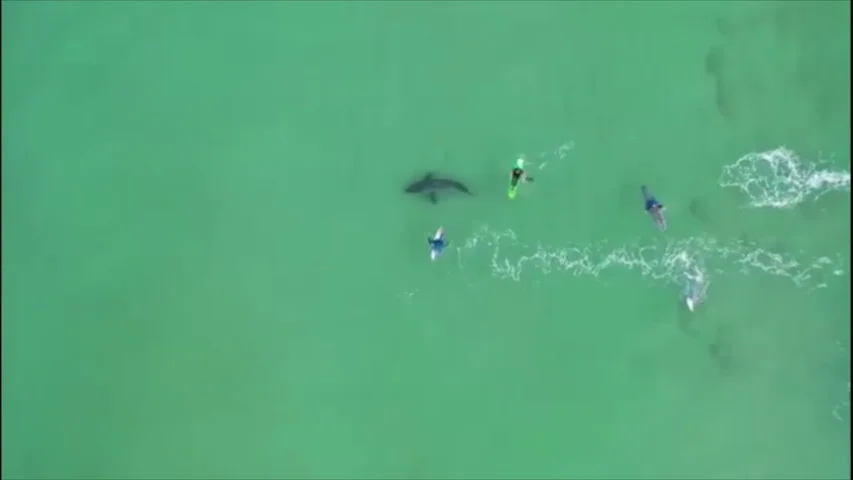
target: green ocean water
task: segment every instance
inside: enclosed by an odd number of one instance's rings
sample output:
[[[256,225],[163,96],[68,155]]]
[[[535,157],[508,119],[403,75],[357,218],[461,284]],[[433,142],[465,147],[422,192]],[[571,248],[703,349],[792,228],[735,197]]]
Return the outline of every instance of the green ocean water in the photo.
[[[2,477],[10,478],[850,478],[850,198],[850,2],[316,2],[2,2]],[[464,181],[476,195],[445,195],[437,205],[401,190],[429,170]],[[522,186],[515,201],[506,199],[507,171],[521,153],[530,160],[535,183]],[[669,229],[660,233],[642,209],[642,183],[665,204]],[[683,306],[684,287],[698,271],[708,279],[707,297],[692,314]],[[444,225],[452,247],[430,263],[425,237]]]

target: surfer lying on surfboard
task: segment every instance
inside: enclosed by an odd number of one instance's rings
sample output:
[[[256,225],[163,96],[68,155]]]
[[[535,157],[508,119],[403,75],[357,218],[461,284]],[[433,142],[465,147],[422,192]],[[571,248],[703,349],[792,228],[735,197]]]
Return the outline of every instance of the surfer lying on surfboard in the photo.
[[[511,187],[514,188],[518,185],[519,181],[532,182],[533,178],[527,175],[524,168],[526,164],[525,160],[521,157],[519,157],[513,167],[510,173]]]
[[[516,161],[510,173],[510,183],[508,195],[511,199],[515,197],[518,185],[520,181],[527,182],[532,182],[534,178],[528,176],[524,168],[526,163],[523,157],[519,157]]]
[[[651,215],[659,230],[664,231],[666,230],[666,223],[663,214],[664,206],[653,197],[646,186],[641,186],[641,190],[645,204],[645,210]]]
[[[428,242],[430,246],[430,254],[431,260],[436,260],[437,258],[442,252],[445,247],[450,243],[444,240],[444,234],[443,227],[440,227],[432,238],[428,237]]]

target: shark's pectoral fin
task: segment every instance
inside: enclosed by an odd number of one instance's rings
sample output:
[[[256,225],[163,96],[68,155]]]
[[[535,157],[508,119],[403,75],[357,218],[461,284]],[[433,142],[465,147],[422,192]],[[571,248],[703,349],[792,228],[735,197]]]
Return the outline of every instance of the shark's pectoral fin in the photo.
[[[438,203],[438,199],[437,195],[435,191],[431,191],[428,193],[428,197],[433,204],[437,204]]]

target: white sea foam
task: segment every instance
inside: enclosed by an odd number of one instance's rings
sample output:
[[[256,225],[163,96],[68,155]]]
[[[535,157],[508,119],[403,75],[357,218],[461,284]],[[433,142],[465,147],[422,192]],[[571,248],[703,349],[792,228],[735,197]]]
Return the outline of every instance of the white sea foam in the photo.
[[[552,150],[540,152],[537,157],[536,161],[532,161],[531,164],[532,168],[542,170],[551,163],[555,162],[560,162],[567,158],[570,152],[574,147],[574,141],[570,141],[560,145],[556,148]],[[528,160],[526,154],[522,153],[517,155],[517,158],[524,158]]]
[[[476,231],[457,248],[460,266],[467,267],[481,264],[488,265],[494,277],[519,281],[523,275],[554,273],[558,272],[579,276],[599,276],[602,272],[619,269],[633,271],[644,277],[669,283],[683,284],[685,275],[699,268],[707,272],[748,274],[755,273],[790,278],[796,285],[817,288],[825,286],[829,277],[845,275],[840,257],[818,256],[814,257],[800,256],[773,251],[757,244],[743,241],[721,241],[705,235],[647,244],[634,243],[614,244],[606,242],[552,246],[525,243],[510,229],[496,231],[486,226]]]
[[[841,255],[827,256],[812,256],[772,250],[758,243],[735,240],[722,240],[706,235],[648,243],[616,243],[605,241],[578,244],[569,242],[555,246],[523,242],[512,229],[496,230],[484,225],[457,246],[458,262],[461,268],[488,268],[493,277],[515,281],[554,273],[596,277],[607,271],[632,271],[643,277],[668,284],[694,285],[701,274],[703,283],[702,300],[706,297],[711,275],[719,276],[753,274],[789,278],[795,285],[813,290],[827,286],[833,277],[847,275]],[[817,199],[830,192],[850,192],[850,175],[848,171],[803,160],[789,149],[781,147],[771,151],[747,154],[724,168],[718,184],[725,188],[736,188],[745,194],[750,207],[791,208],[803,202]],[[575,145],[571,141],[551,151],[541,152],[531,166],[540,170],[553,162],[566,159]],[[831,413],[837,421],[850,422],[850,384],[848,380],[846,396],[835,404]]]
[[[718,185],[727,188],[739,188],[747,197],[749,206],[756,207],[790,208],[804,201],[816,199],[830,192],[850,192],[850,171],[828,167],[824,168],[815,163],[801,159],[794,151],[781,147],[774,150],[744,155],[732,164],[724,166]]]

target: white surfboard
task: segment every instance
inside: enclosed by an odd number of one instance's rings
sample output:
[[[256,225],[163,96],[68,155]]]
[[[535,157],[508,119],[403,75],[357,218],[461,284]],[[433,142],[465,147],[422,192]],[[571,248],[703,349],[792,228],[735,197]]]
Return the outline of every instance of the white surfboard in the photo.
[[[438,250],[430,248],[430,256],[431,260],[435,261],[440,254]],[[440,239],[443,235],[443,227],[440,227],[436,232],[433,238],[435,240],[436,240]]]
[[[649,212],[659,230],[662,231],[666,231],[667,227],[665,219],[663,212],[659,209]]]

